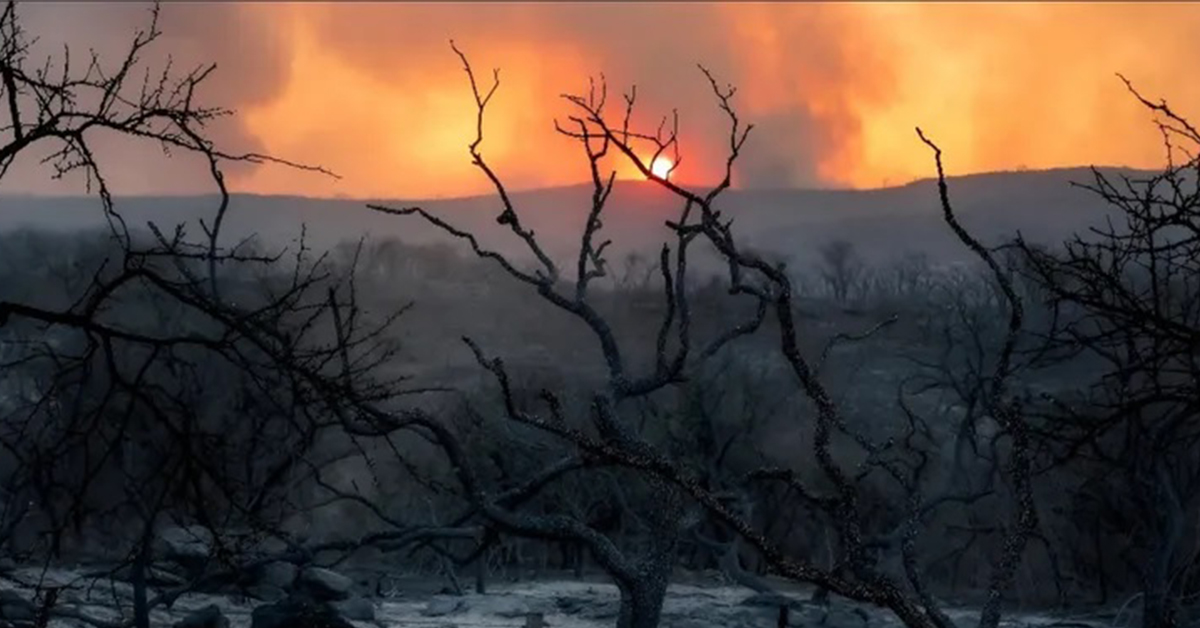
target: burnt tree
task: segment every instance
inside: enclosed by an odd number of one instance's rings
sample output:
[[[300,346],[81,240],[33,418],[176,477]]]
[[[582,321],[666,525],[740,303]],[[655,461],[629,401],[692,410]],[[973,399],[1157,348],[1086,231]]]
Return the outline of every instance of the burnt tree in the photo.
[[[741,539],[778,574],[798,581],[814,583],[838,595],[888,608],[911,628],[948,628],[953,624],[933,598],[912,553],[924,513],[940,496],[928,495],[921,452],[897,462],[895,442],[877,443],[850,428],[819,373],[820,356],[806,356],[798,341],[804,330],[796,320],[792,281],[785,269],[740,246],[725,210],[718,208],[719,196],[731,186],[734,167],[752,127],[743,124],[732,107],[734,88],[723,88],[704,70],[721,109],[731,123],[724,179],[708,191],[696,192],[655,174],[649,164],[667,151],[678,152],[678,118],[668,118],[652,133],[630,128],[637,90],[627,93],[622,113],[612,119],[606,110],[608,88],[602,81],[586,94],[564,96],[577,113],[555,128],[579,142],[587,158],[594,192],[570,275],[555,262],[522,219],[500,177],[482,155],[484,112],[500,82],[482,91],[466,58],[455,48],[465,67],[477,107],[476,136],[469,148],[471,159],[496,188],[500,205],[497,222],[519,238],[536,265],[529,271],[482,245],[478,237],[421,208],[371,207],[384,213],[417,218],[464,242],[475,254],[500,266],[519,284],[553,306],[574,316],[599,346],[607,376],[605,385],[594,391],[587,420],[567,416],[555,391],[543,391],[541,409],[518,401],[503,359],[488,357],[479,341],[465,339],[480,364],[495,377],[508,418],[555,436],[586,459],[637,471],[660,505],[653,513],[652,538],[637,552],[620,551],[612,540],[569,514],[514,513],[476,495],[490,521],[512,533],[552,539],[570,539],[585,544],[621,590],[620,628],[657,626],[688,499]],[[812,408],[811,456],[825,490],[814,490],[789,466],[748,469],[735,480],[716,483],[656,441],[629,417],[628,403],[677,384],[726,344],[759,331],[770,318],[779,355]],[[647,371],[639,371],[604,316],[589,301],[591,281],[608,273],[604,252],[609,241],[599,241],[603,214],[616,174],[602,172],[602,159],[610,155],[630,162],[641,174],[676,197],[682,206],[676,218],[665,223],[671,244],[663,244],[659,266],[665,313]],[[1022,301],[995,255],[968,234],[954,215],[942,169],[940,150],[918,133],[935,152],[942,214],[955,235],[987,266],[1004,301],[1005,328],[984,380],[981,406],[1007,442],[997,463],[1012,488],[1012,520],[1006,522],[980,619],[982,628],[994,628],[1001,618],[1001,605],[1037,523],[1030,473],[1032,464],[1027,420],[1010,388],[1017,338],[1023,326]],[[762,482],[784,482],[798,501],[825,514],[837,540],[837,560],[832,567],[819,566],[807,556],[790,555],[761,531],[737,497]],[[903,575],[888,574],[876,566],[863,503],[861,476],[832,453],[835,437],[856,446],[901,489],[904,516],[897,542],[905,567]],[[705,341],[697,340],[686,284],[690,247],[701,241],[717,251],[727,271],[728,293],[750,304],[750,317]],[[458,468],[464,485],[478,484],[466,462]],[[448,434],[437,439],[448,447]]]
[[[1045,360],[1075,362],[1086,376],[1087,386],[1075,395],[1047,395],[1049,406],[1039,431],[1051,454],[1051,464],[1069,468],[1078,479],[1078,509],[1091,515],[1095,538],[1119,538],[1124,549],[1112,558],[1097,550],[1095,559],[1100,581],[1140,591],[1144,627],[1164,628],[1178,624],[1183,600],[1200,592],[1195,575],[1200,553],[1193,530],[1200,519],[1200,300],[1200,163],[1194,155],[1200,140],[1199,132],[1164,102],[1147,101],[1126,81],[1129,90],[1157,116],[1169,162],[1164,170],[1143,176],[1110,175],[1094,168],[1092,182],[1080,184],[1117,212],[1113,219],[1050,250],[1016,242],[1025,262],[1025,272],[1041,289],[1056,314],[1056,323],[1045,338],[1052,352]],[[1117,557],[1131,563],[1141,582],[1128,583]]]

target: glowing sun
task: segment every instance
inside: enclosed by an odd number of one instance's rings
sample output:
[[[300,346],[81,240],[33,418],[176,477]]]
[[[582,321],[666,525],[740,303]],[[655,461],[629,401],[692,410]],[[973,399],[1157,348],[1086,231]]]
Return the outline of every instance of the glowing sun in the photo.
[[[660,155],[653,162],[650,169],[653,175],[659,178],[666,179],[670,174],[675,164],[669,159]]]

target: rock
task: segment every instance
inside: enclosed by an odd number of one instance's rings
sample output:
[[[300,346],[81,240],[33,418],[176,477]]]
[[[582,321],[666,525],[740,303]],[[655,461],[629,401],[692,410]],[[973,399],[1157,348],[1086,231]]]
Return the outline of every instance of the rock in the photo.
[[[437,617],[447,615],[464,610],[466,605],[464,600],[460,598],[446,597],[437,597],[429,601],[426,606],[421,612],[422,616]]]
[[[493,615],[504,618],[525,618],[533,612],[529,605],[526,601],[512,597],[500,597],[489,601],[488,610]]]
[[[761,607],[776,609],[782,606],[786,606],[792,609],[799,610],[805,609],[808,605],[804,602],[790,598],[781,594],[768,592],[762,592],[751,595],[738,603],[742,606]]]
[[[261,566],[257,571],[255,580],[257,584],[286,590],[292,587],[296,581],[299,570],[294,564],[282,561],[275,561]]]
[[[574,614],[578,612],[589,603],[589,600],[583,598],[571,596],[557,596],[554,600],[556,608],[565,614]]]
[[[617,617],[619,613],[619,602],[615,600],[594,600],[580,610],[577,615],[581,618],[595,620],[606,621]]]
[[[720,622],[716,622],[711,618],[706,619],[692,618],[687,618],[676,620],[669,624],[673,628],[712,628],[718,624],[724,628],[751,628],[764,625],[760,622],[748,622],[723,618]],[[663,625],[668,625],[665,621]]]
[[[10,590],[0,590],[0,618],[9,622],[29,622],[34,620],[37,615],[37,609],[35,605],[15,592]]]
[[[230,622],[224,615],[218,606],[213,603],[207,606],[190,613],[178,622],[174,623],[174,628],[229,628]]]
[[[328,569],[317,567],[309,567],[301,571],[296,580],[294,588],[318,601],[338,601],[348,599],[352,594],[354,587],[354,582],[350,578]]]
[[[214,541],[212,533],[207,529],[201,526],[173,526],[162,529],[158,532],[154,547],[155,552],[161,556],[176,561],[194,562],[208,559],[212,551]]]
[[[569,615],[577,615],[594,619],[601,619],[617,616],[619,605],[618,600],[604,599],[598,599],[594,597],[587,597],[571,595],[564,595],[554,597],[553,604],[558,612]]]
[[[348,621],[340,616],[333,608],[326,604],[297,597],[292,597],[277,603],[259,606],[253,610],[251,618],[251,628],[355,628]]]
[[[281,588],[263,584],[256,584],[245,588],[245,595],[258,600],[271,603],[277,602],[286,599],[288,595],[287,591]]]
[[[188,583],[187,579],[160,566],[150,566],[145,571],[144,575],[146,584],[152,586],[178,586]],[[111,577],[118,582],[133,582],[134,576],[134,565],[125,565],[111,573]]]
[[[375,621],[375,606],[371,601],[358,597],[346,600],[332,603],[329,605],[344,618],[351,620],[358,621],[371,622]]]
[[[287,542],[279,538],[273,537],[267,537],[258,541],[251,549],[256,552],[266,555],[278,555],[288,550],[289,546]]]
[[[17,567],[17,563],[10,557],[0,557],[0,573],[8,573],[14,571]]]
[[[183,570],[185,579],[190,581],[202,575],[206,570],[212,554],[214,545],[213,535],[208,529],[201,526],[166,527],[158,532],[151,549],[158,557],[176,565]]]
[[[840,605],[833,605],[829,610],[825,617],[820,623],[826,625],[836,628],[865,628],[869,622],[870,616],[866,611],[860,608]]]

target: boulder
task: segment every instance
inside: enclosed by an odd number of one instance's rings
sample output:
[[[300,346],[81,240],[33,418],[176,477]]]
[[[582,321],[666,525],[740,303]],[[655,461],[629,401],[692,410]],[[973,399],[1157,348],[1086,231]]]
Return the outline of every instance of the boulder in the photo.
[[[245,590],[245,595],[263,602],[274,603],[286,599],[288,595],[287,591],[281,588],[263,584],[257,584],[249,586]]]
[[[187,561],[206,560],[211,554],[214,543],[213,535],[208,529],[201,526],[173,526],[164,528],[158,532],[154,545],[155,553],[165,558],[177,561],[181,559]]]
[[[350,598],[354,588],[354,582],[350,578],[326,568],[314,567],[308,567],[299,573],[294,585],[294,589],[318,601],[338,601]]]
[[[251,628],[355,628],[347,620],[343,618],[330,605],[300,597],[291,597],[280,602],[256,607],[252,612],[251,621]]]
[[[375,606],[371,601],[359,597],[355,597],[344,601],[332,602],[330,605],[339,615],[346,619],[357,621],[372,622],[376,619],[375,610]]]
[[[759,592],[751,595],[741,601],[739,605],[744,606],[777,609],[782,606],[788,607],[789,609],[802,611],[808,608],[809,604],[802,601],[791,598],[782,594],[771,592]]]
[[[422,615],[430,617],[438,617],[448,615],[466,609],[466,603],[462,598],[448,597],[435,597],[428,602],[426,606],[421,612]]]
[[[669,625],[675,628],[712,628],[719,625],[723,628],[754,628],[765,625],[760,621],[745,621],[738,619],[722,618],[719,623],[710,618],[686,618],[675,620]],[[667,625],[665,621],[663,625]]]
[[[870,616],[864,609],[845,605],[832,605],[825,616],[819,623],[823,625],[830,626],[834,628],[866,628],[870,620]]]
[[[581,619],[596,620],[606,622],[618,616],[619,612],[619,601],[614,599],[576,599],[575,603],[569,604],[564,600],[556,600],[556,605],[566,613],[576,615]]]
[[[0,590],[0,619],[9,622],[31,622],[37,617],[37,609],[35,605],[14,591],[8,590]]]
[[[261,566],[257,571],[255,579],[257,584],[287,590],[295,584],[299,570],[294,564],[282,561],[275,561]]]
[[[174,573],[163,567],[153,565],[146,568],[144,575],[146,584],[152,586],[179,586],[187,583],[187,579]],[[126,564],[120,567],[111,573],[112,579],[119,582],[134,582],[134,566]]]
[[[230,624],[229,620],[224,615],[218,606],[214,604],[209,605],[191,612],[178,622],[174,623],[174,628],[229,628]]]
[[[526,601],[513,597],[499,597],[488,601],[488,612],[493,615],[503,618],[509,619],[518,618],[524,618],[534,612]]]
[[[579,612],[591,602],[591,598],[586,598],[574,596],[555,596],[554,603],[556,607],[560,612],[571,615]]]

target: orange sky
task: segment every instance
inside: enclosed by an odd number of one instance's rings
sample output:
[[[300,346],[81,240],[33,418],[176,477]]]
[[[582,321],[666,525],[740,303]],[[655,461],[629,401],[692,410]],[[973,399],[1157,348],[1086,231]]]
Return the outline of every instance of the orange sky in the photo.
[[[514,188],[585,181],[588,171],[577,146],[553,132],[552,120],[570,111],[557,94],[585,89],[588,74],[607,73],[614,94],[637,82],[644,123],[680,108],[684,162],[675,175],[681,180],[710,181],[720,166],[725,129],[695,63],[701,62],[741,88],[736,102],[744,118],[759,125],[736,179],[743,186],[879,186],[931,175],[931,158],[912,130],[919,124],[944,147],[949,173],[1100,163],[1155,167],[1162,163],[1161,142],[1146,111],[1130,97],[1113,73],[1124,72],[1148,95],[1167,98],[1175,108],[1200,118],[1200,85],[1190,79],[1200,48],[1200,4],[970,3],[722,4],[540,3],[518,4],[388,3],[359,3],[164,4],[165,37],[159,48],[185,62],[216,61],[221,65],[205,97],[238,110],[237,121],[214,131],[222,141],[333,169],[345,177],[340,182],[274,167],[237,170],[231,177],[237,191],[321,195],[428,197],[486,192],[488,183],[470,166],[465,147],[473,133],[473,106],[463,72],[446,41],[453,36],[484,77],[499,65],[503,82],[487,121],[484,154]],[[137,4],[25,5],[31,24],[51,27],[44,37],[114,44],[144,16]],[[115,143],[111,151],[133,166],[117,176],[117,188],[130,193],[186,190],[196,185],[191,168],[164,164],[160,154],[142,157]],[[44,189],[31,178],[0,189]]]

